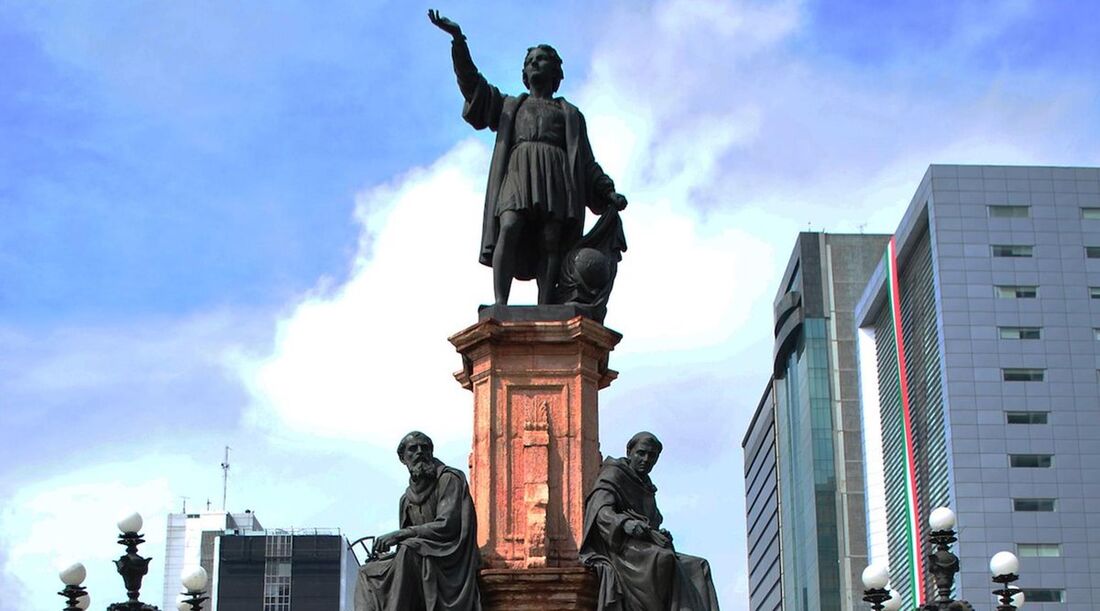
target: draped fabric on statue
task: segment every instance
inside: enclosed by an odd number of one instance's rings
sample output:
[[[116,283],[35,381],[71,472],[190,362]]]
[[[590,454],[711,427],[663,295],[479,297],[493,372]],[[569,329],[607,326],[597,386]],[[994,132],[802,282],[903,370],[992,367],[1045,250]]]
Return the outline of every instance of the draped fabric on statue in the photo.
[[[663,521],[655,499],[656,488],[647,477],[632,471],[626,458],[607,458],[603,465],[594,487],[586,499],[583,540],[580,552],[581,559],[599,573],[601,581],[598,611],[717,611],[718,605],[709,565],[705,559],[680,553],[647,540],[631,537],[623,530],[627,520],[638,520],[650,528],[659,529]]]
[[[356,594],[355,611],[481,611],[477,578],[480,558],[477,544],[476,521],[472,499],[464,473],[435,460],[436,479],[423,490],[415,490],[412,485],[400,499],[400,528],[413,530],[414,536],[400,542],[393,557],[381,560],[368,561],[360,570]]]

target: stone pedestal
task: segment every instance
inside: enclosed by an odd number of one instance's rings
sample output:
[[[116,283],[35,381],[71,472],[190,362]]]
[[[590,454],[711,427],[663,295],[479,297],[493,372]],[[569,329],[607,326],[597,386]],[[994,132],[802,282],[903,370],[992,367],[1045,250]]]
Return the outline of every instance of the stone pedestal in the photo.
[[[608,355],[622,336],[594,321],[577,315],[563,320],[531,320],[531,312],[515,307],[516,315],[485,315],[481,321],[449,338],[463,358],[463,369],[454,375],[461,385],[474,393],[474,438],[470,461],[471,488],[477,512],[479,541],[483,560],[483,594],[490,600],[509,600],[508,604],[485,608],[532,609],[568,609],[591,608],[578,601],[595,592],[588,572],[578,564],[577,554],[582,534],[584,497],[599,470],[597,391],[609,385],[618,374],[608,368]],[[564,606],[524,607],[510,596],[526,587],[531,594],[555,592]]]
[[[599,586],[598,577],[590,570],[580,566],[571,568],[519,569],[486,569],[482,571],[480,585],[483,608],[487,610],[530,611],[590,611],[596,609]]]

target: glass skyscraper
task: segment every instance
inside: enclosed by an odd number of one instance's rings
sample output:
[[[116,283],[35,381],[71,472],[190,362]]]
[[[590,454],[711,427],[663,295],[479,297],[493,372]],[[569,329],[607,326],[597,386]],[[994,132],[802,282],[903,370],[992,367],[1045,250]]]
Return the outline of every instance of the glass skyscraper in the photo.
[[[859,576],[866,563],[866,543],[863,462],[853,309],[887,242],[889,236],[800,233],[773,305],[775,313],[773,374],[744,440],[749,549],[749,582],[752,610],[793,609],[801,611],[837,611],[858,608],[861,592]]]

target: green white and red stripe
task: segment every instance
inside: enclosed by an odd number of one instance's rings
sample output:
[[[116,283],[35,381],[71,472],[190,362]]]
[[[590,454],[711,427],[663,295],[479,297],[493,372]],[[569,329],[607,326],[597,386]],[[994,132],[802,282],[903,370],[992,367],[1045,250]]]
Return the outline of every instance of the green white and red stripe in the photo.
[[[917,478],[913,434],[913,424],[906,370],[905,345],[903,334],[897,262],[896,238],[892,237],[888,245],[887,255],[888,263],[888,275],[887,280],[892,314],[900,392],[901,417],[904,439],[906,510],[905,523],[909,544],[906,570],[912,587],[911,595],[913,604],[919,605],[924,603],[924,577],[921,569],[922,549],[919,515]]]

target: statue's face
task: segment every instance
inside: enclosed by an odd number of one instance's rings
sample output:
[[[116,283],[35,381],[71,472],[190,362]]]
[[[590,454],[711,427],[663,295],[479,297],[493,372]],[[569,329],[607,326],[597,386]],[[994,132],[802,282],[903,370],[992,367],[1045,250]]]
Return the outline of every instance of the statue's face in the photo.
[[[628,458],[631,468],[636,472],[643,475],[649,474],[659,458],[660,452],[652,440],[646,439],[642,439],[630,450]]]
[[[525,78],[528,84],[541,84],[550,82],[550,80],[558,78],[558,65],[549,52],[539,47],[534,47],[526,56],[523,70]]]
[[[431,464],[433,457],[432,449],[429,442],[426,438],[418,436],[414,436],[409,438],[404,448],[401,459],[404,464],[412,471],[416,465]]]

